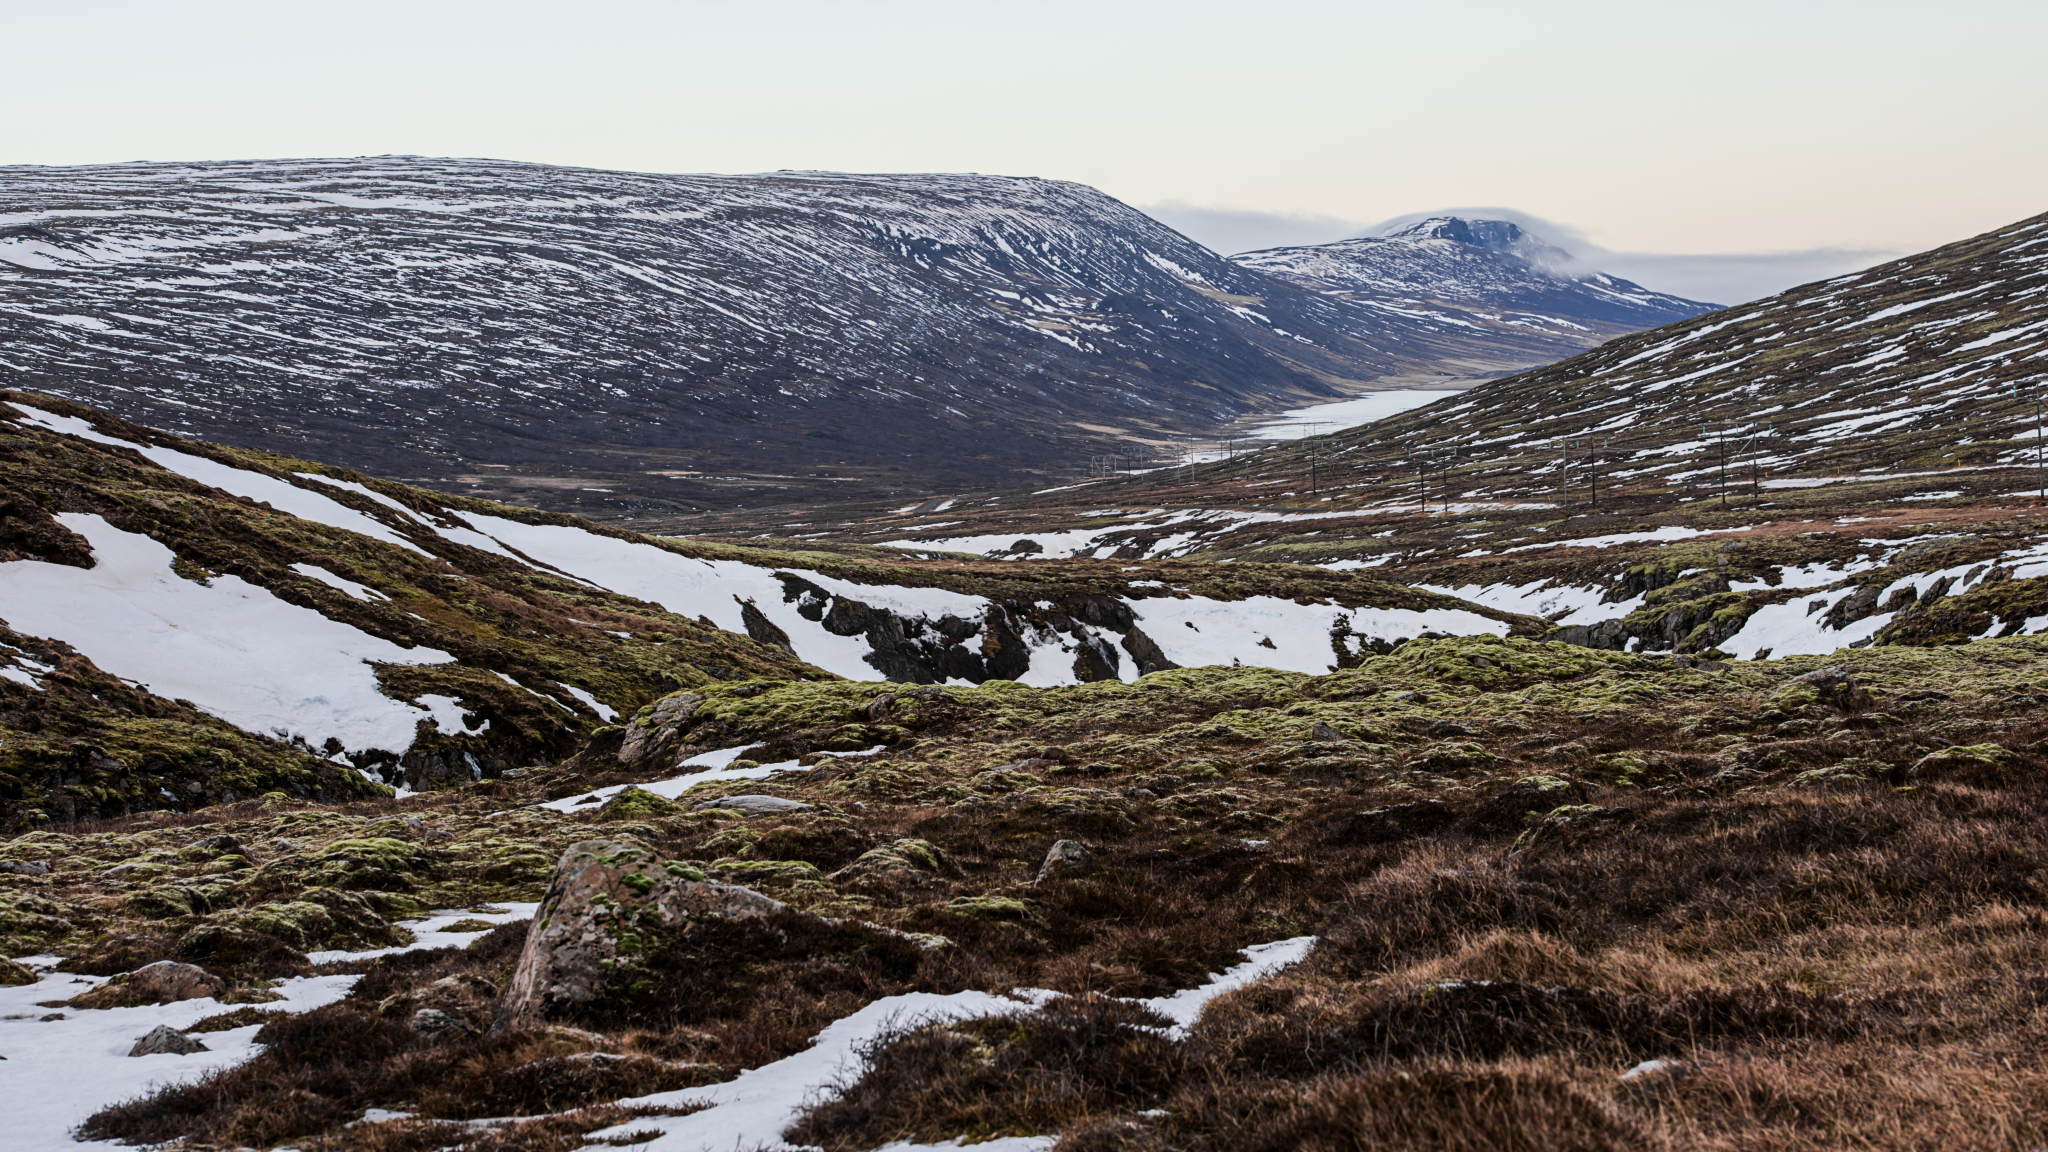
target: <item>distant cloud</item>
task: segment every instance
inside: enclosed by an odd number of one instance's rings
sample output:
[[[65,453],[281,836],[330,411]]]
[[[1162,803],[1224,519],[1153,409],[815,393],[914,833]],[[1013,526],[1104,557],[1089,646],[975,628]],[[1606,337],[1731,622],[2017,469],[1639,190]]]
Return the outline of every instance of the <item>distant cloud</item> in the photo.
[[[1700,301],[1731,305],[1761,298],[1794,286],[1858,270],[1907,254],[1896,250],[1824,248],[1774,252],[1711,254],[1678,254],[1614,251],[1593,243],[1582,230],[1511,209],[1496,207],[1463,207],[1408,214],[1373,224],[1330,217],[1199,206],[1179,200],[1143,207],[1149,214],[1221,255],[1267,248],[1325,243],[1353,237],[1384,234],[1434,216],[1508,220],[1541,239],[1576,256],[1588,270],[1598,270],[1636,282],[1648,288]]]
[[[1685,255],[1647,253],[1603,252],[1590,258],[1601,270],[1657,290],[1696,300],[1727,304],[1741,303],[1771,295],[1787,288],[1860,270],[1907,254],[1895,251],[1824,248],[1797,251],[1768,253]]]

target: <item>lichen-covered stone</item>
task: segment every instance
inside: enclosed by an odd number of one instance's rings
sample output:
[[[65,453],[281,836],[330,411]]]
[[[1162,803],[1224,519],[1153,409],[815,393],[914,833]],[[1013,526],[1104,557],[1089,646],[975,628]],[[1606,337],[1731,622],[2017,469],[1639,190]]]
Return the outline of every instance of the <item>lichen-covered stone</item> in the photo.
[[[571,845],[562,856],[499,1006],[492,1031],[534,1026],[555,1015],[606,996],[635,994],[647,977],[640,964],[661,934],[688,931],[700,919],[758,917],[784,910],[783,903],[743,887],[706,880],[690,866],[662,859],[646,848],[610,840],[587,840]]]
[[[159,1025],[138,1039],[127,1055],[131,1057],[138,1057],[161,1054],[186,1055],[210,1050],[206,1044],[194,1037],[188,1036],[165,1025]]]
[[[68,1003],[74,1008],[95,1009],[166,1004],[205,997],[218,998],[227,992],[229,985],[227,981],[197,966],[164,959],[115,977],[101,986],[72,998]]]
[[[1059,875],[1076,871],[1087,866],[1092,856],[1083,845],[1074,840],[1062,839],[1055,842],[1048,851],[1035,878],[1035,883],[1042,884]]]

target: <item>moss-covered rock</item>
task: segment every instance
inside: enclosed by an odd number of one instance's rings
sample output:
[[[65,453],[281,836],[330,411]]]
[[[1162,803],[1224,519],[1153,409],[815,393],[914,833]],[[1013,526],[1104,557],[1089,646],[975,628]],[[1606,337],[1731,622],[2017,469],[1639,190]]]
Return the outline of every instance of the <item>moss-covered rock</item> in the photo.
[[[676,802],[636,787],[629,787],[604,803],[593,816],[600,821],[644,820],[675,815],[683,810]]]

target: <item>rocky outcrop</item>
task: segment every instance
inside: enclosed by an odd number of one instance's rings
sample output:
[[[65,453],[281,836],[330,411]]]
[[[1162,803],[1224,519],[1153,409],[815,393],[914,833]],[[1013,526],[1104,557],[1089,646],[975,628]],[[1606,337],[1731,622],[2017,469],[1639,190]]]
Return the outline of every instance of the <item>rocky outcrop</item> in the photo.
[[[1115,595],[1073,592],[1055,602],[1012,600],[989,604],[980,618],[907,616],[835,593],[792,573],[780,572],[785,602],[835,635],[864,638],[872,650],[864,659],[889,681],[924,684],[1018,679],[1032,667],[1033,632],[1042,648],[1051,633],[1068,638],[1063,643],[1072,650],[1074,675],[1083,682],[1120,679],[1123,655],[1128,654],[1140,675],[1179,667],[1139,627],[1131,606]],[[749,622],[750,635],[769,643],[774,639],[755,632]]]
[[[681,729],[687,725],[703,702],[703,697],[687,693],[679,693],[662,698],[631,721],[617,754],[620,763],[630,764],[669,745]]]
[[[751,600],[740,601],[743,624],[749,637],[759,642],[777,647],[794,655],[794,649],[787,632],[767,618]]]
[[[664,936],[686,932],[704,920],[761,917],[785,910],[780,902],[743,887],[710,881],[692,866],[662,859],[649,849],[616,841],[588,840],[571,845],[562,855],[490,1028],[497,1033],[571,1015],[579,1007],[606,997],[632,997],[653,983],[644,961]]]

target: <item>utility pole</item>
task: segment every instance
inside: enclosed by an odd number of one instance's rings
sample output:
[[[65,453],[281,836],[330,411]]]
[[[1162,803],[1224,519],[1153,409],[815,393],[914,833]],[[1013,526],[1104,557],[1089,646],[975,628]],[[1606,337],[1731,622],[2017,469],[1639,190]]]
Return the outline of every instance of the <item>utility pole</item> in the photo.
[[[1721,503],[1724,510],[1727,505],[1727,431],[1724,425],[1719,437],[1720,457]]]
[[[1589,504],[1590,509],[1597,510],[1597,457],[1589,439],[1588,450],[1589,488],[1590,499]]]

